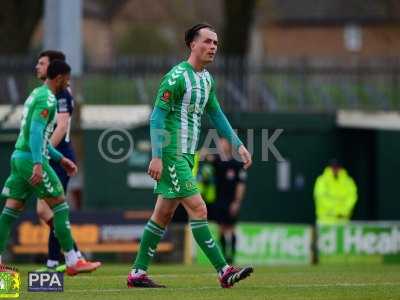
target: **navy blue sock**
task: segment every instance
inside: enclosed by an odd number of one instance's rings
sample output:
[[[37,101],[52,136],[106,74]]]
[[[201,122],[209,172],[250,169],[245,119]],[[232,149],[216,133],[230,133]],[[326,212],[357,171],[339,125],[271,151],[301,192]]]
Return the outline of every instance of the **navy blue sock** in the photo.
[[[62,252],[60,244],[58,240],[55,235],[53,223],[53,219],[47,222],[50,228],[48,244],[48,258],[49,260],[53,260],[61,262],[63,260],[64,256]],[[75,251],[79,251],[79,250],[75,242],[74,241],[73,247]]]
[[[48,243],[48,259],[51,260],[59,261],[62,259],[63,255],[61,251],[61,247],[57,238],[56,237],[54,232],[53,219],[51,219],[48,223],[48,224],[50,228]]]
[[[226,242],[225,238],[223,234],[221,234],[219,239],[221,247],[222,252],[224,256],[225,258],[226,256]]]
[[[236,235],[234,232],[232,235],[232,242],[231,240],[232,244],[232,264],[235,261],[236,251],[237,240]]]

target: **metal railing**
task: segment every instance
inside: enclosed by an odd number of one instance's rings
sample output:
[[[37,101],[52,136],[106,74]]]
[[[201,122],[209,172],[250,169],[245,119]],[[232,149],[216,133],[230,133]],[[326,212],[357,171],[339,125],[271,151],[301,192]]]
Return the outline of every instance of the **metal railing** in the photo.
[[[400,106],[400,59],[375,59],[360,61],[319,60],[293,59],[267,60],[257,63],[244,61],[238,58],[228,58],[218,57],[216,61],[209,69],[216,81],[218,97],[226,111],[332,111],[338,109],[397,110]],[[174,57],[136,57],[116,59],[107,66],[86,65],[80,81],[81,102],[88,104],[152,104],[161,78],[170,68],[182,59]],[[34,76],[34,58],[8,58],[0,57],[0,104],[11,104],[22,103],[30,90],[40,83]]]

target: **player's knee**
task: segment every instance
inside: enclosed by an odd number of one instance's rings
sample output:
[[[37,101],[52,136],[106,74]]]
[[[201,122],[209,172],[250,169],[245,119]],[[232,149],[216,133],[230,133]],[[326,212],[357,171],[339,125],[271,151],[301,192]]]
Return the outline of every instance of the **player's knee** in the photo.
[[[45,201],[38,200],[38,203],[36,209],[37,214],[40,219],[47,221],[47,220],[49,213],[47,212],[51,209],[43,202]]]
[[[197,206],[195,210],[194,211],[196,219],[207,219],[207,208],[205,204],[203,202],[201,205]]]
[[[163,219],[165,224],[167,224],[172,220],[174,213],[173,211],[165,211],[163,214]]]
[[[11,199],[7,199],[6,202],[5,207],[7,207],[18,211],[22,211],[24,208],[24,204],[21,202],[17,200]]]
[[[65,198],[62,196],[58,197],[49,199],[45,199],[46,202],[51,209],[53,209],[55,206],[65,202]]]
[[[47,213],[44,208],[40,207],[37,207],[37,214],[39,218],[46,221],[47,219]]]
[[[164,210],[160,211],[154,212],[151,218],[153,220],[158,224],[162,226],[166,226],[169,224],[173,217],[174,213],[175,212],[167,210]]]

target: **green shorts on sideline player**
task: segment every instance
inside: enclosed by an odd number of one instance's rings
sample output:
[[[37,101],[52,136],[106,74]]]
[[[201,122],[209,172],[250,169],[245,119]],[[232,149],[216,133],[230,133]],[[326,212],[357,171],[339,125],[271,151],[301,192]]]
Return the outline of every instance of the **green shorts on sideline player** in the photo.
[[[162,157],[163,169],[160,180],[156,184],[154,194],[160,194],[162,197],[167,199],[182,198],[188,197],[199,193],[196,181],[192,173],[192,169],[194,164],[194,154],[186,154],[166,153],[164,152]]]
[[[1,194],[2,198],[10,198],[24,202],[33,195],[37,198],[45,199],[46,198],[54,198],[62,196],[64,192],[60,181],[55,172],[49,164],[48,161],[44,161],[42,165],[43,171],[43,179],[41,183],[35,186],[33,186],[28,182],[32,175],[33,165],[33,160],[26,158],[17,158],[13,157],[11,160],[11,173],[6,181]]]

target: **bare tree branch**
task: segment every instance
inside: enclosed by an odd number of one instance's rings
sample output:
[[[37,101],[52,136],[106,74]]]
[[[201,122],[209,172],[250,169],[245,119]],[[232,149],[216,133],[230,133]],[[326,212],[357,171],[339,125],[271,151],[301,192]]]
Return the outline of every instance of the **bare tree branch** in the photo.
[[[0,11],[0,45],[1,43],[0,52],[2,54],[7,54],[26,53],[29,48],[31,37],[39,21],[43,14],[43,0],[15,0],[11,1],[2,1],[2,8]]]

